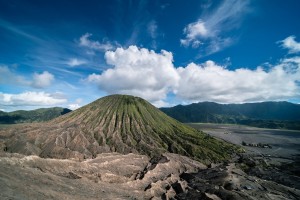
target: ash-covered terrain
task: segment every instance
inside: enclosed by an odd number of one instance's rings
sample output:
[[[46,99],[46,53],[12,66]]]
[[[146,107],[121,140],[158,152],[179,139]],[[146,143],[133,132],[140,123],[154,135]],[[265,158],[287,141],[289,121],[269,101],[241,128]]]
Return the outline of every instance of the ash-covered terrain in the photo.
[[[247,148],[226,142],[201,131],[181,123],[169,117],[141,98],[124,95],[112,95],[98,100],[77,110],[45,123],[27,124],[5,127],[0,129],[0,199],[296,199],[300,199],[299,174],[297,170],[297,163],[292,160],[285,165],[269,162],[266,157],[249,154]],[[266,171],[272,172],[273,176],[278,174],[278,179],[268,178]]]

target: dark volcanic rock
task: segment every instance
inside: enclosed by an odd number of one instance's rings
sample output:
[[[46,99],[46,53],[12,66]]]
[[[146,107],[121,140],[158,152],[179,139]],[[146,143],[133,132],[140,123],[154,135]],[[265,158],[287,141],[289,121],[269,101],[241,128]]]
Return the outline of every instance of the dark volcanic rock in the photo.
[[[248,155],[242,155],[239,159],[239,164],[242,169],[248,174],[252,176],[254,176],[267,180],[271,181],[291,187],[295,188],[300,189],[300,177],[298,173],[297,175],[297,170],[299,170],[300,166],[299,157],[294,158],[294,161],[287,163],[275,164],[271,164],[273,158],[267,157],[255,157]]]
[[[176,182],[171,185],[173,189],[174,189],[176,193],[183,193],[185,190],[179,182]]]
[[[230,182],[225,182],[224,184],[224,188],[227,190],[233,191],[231,190],[237,190],[237,186],[232,182],[228,181]]]
[[[300,198],[300,190],[289,187],[270,181],[251,176],[245,173],[234,164],[232,163],[228,165],[219,166],[202,170],[197,173],[192,174],[184,173],[180,177],[188,183],[188,188],[187,192],[182,192],[177,194],[175,198],[179,199],[223,199],[237,200],[244,199],[287,199],[291,199],[295,200]]]

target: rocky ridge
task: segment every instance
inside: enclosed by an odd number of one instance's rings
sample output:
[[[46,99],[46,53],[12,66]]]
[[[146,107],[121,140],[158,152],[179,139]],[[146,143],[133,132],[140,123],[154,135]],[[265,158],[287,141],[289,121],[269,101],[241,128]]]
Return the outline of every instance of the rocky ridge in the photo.
[[[295,188],[283,185],[274,181],[262,179],[256,176],[245,173],[239,166],[240,161],[207,166],[202,164],[187,157],[176,154],[166,153],[160,156],[151,159],[147,156],[134,154],[131,153],[126,155],[115,153],[105,153],[97,155],[95,159],[87,159],[83,161],[43,158],[36,156],[25,156],[20,154],[12,153],[0,152],[0,189],[1,187],[0,199],[107,199],[179,199],[197,199],[220,200],[225,199],[238,200],[243,199],[247,200],[282,199],[296,200],[300,198],[300,187]],[[249,164],[249,160],[244,162]]]
[[[81,199],[85,198],[92,199],[148,199],[175,198],[177,190],[185,191],[187,187],[186,182],[180,180],[180,174],[184,172],[192,173],[205,168],[207,166],[183,156],[167,153],[155,159],[151,159],[144,155],[130,154],[124,155],[116,153],[108,153],[100,154],[95,158],[86,160],[81,162],[72,160],[50,159],[41,158],[37,156],[27,156],[2,152],[0,155],[0,189],[1,187],[0,199]]]

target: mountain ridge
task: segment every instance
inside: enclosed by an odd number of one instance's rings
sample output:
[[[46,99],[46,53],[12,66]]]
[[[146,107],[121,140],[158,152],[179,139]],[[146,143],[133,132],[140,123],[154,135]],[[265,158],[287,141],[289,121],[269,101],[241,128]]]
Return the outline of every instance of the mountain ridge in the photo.
[[[300,117],[300,105],[287,102],[266,102],[256,103],[234,104],[220,104],[213,102],[201,102],[188,105],[178,105],[173,107],[167,108],[159,108],[165,113],[181,122],[188,123],[221,123],[238,124],[249,125],[266,128],[279,128],[296,129],[300,129],[299,125]]]
[[[13,124],[24,123],[41,122],[48,121],[60,116],[68,113],[72,111],[72,110],[66,108],[58,107],[54,107],[50,108],[41,108],[33,110],[18,110],[10,112],[8,112],[0,111],[0,124]]]

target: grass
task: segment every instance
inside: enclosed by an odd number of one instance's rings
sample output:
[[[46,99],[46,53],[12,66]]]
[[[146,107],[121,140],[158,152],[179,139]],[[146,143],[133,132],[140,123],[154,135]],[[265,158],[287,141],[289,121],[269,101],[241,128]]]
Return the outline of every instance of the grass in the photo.
[[[12,127],[17,125],[15,124],[0,124],[0,129],[1,129]]]

